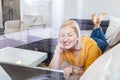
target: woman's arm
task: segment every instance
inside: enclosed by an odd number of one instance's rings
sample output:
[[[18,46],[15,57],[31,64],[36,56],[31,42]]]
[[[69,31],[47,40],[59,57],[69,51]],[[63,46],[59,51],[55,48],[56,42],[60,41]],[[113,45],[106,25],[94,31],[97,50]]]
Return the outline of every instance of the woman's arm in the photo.
[[[54,55],[49,65],[49,68],[58,69],[59,69],[61,62],[62,64],[62,60],[61,57],[62,59],[61,55],[63,51],[63,49],[60,43],[59,42],[54,51]]]
[[[59,69],[60,63],[60,54],[55,53],[49,65],[49,68],[55,69]]]

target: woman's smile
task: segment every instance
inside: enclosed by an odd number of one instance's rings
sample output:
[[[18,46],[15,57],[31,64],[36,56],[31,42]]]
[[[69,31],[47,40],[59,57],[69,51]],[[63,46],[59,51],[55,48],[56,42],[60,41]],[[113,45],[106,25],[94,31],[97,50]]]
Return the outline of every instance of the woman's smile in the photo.
[[[68,46],[72,43],[69,42],[64,42],[64,46]]]

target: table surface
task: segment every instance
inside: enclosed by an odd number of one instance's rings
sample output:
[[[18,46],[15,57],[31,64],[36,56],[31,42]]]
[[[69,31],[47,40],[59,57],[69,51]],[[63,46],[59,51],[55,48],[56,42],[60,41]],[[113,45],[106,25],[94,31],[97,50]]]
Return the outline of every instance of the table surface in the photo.
[[[0,49],[0,61],[5,62],[16,63],[20,63],[24,65],[31,66],[36,66],[37,65],[46,59],[47,59],[47,53],[43,52],[41,52],[29,50],[22,49],[10,47],[7,47]]]

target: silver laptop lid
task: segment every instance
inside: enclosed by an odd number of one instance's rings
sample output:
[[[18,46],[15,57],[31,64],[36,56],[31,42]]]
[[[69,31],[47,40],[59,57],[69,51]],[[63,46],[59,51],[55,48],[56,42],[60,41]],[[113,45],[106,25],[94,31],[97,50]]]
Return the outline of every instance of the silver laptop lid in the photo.
[[[18,65],[9,63],[1,63],[0,61],[0,64],[2,67],[8,74],[11,78],[13,80],[65,80],[65,78],[63,72],[58,70],[59,71],[45,68],[27,67],[29,66]]]

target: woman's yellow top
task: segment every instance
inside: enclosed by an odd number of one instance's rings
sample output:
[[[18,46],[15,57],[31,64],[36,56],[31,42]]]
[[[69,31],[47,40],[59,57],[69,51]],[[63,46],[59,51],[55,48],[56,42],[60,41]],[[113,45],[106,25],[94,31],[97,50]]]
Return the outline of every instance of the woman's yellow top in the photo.
[[[86,36],[82,36],[84,37],[81,37],[82,47],[79,52],[77,56],[76,57],[72,54],[75,54],[71,52],[73,51],[68,50],[63,52],[62,54],[61,52],[60,60],[60,64],[64,61],[66,61],[71,64],[79,67],[84,67],[84,71],[85,70],[99,57],[102,53],[102,52],[97,45],[97,44],[93,39]]]

